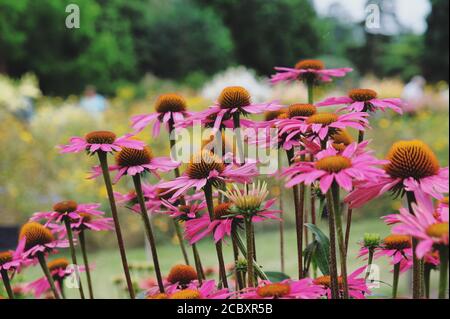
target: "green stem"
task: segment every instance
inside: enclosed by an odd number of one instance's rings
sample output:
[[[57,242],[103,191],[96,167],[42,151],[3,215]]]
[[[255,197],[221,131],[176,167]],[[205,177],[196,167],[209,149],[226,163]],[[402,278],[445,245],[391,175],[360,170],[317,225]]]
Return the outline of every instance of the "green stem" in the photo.
[[[135,293],[132,282],[127,259],[125,248],[120,225],[114,194],[110,177],[107,159],[107,153],[102,151],[97,151],[104,179],[105,185],[107,192],[112,215],[114,223],[117,240],[123,268],[129,294],[131,299],[135,299]]]
[[[202,265],[201,261],[196,244],[192,244],[192,248],[196,270],[197,274],[197,278],[201,286],[203,279],[206,279],[205,276]]]
[[[365,131],[361,130],[360,132],[359,130],[358,137],[358,143],[360,143],[364,141],[364,139]]]
[[[236,137],[237,146],[238,150],[239,160],[238,162],[240,163],[245,161],[244,145],[243,144],[240,127],[240,114],[239,112],[235,112],[234,114],[233,112],[233,125]]]
[[[238,291],[244,288],[244,287],[240,281],[240,275],[238,269],[239,251],[239,250],[238,246],[234,237],[232,237],[232,243],[233,253],[234,263],[235,281],[235,286],[237,291]],[[232,227],[234,227],[233,224]]]
[[[11,286],[10,281],[7,270],[4,269],[0,270],[0,271],[3,282],[4,285],[9,299],[15,299],[14,296],[14,294]]]
[[[64,286],[64,280],[65,279],[61,278],[57,280],[59,281],[58,282],[60,289],[60,291],[59,289],[62,299],[66,299],[65,291]]]
[[[413,261],[413,299],[419,299],[423,297],[422,290],[423,285],[422,284],[422,279],[423,281],[421,262],[417,257],[417,253],[416,252],[418,244],[418,240],[416,238],[412,238]],[[408,206],[410,214],[415,215],[414,210],[412,205],[417,202],[414,193],[410,191],[406,192]]]
[[[160,292],[163,293],[165,292],[160,266],[157,252],[155,240],[152,228],[146,207],[142,189],[140,176],[141,175],[137,174],[133,176],[133,180],[137,197],[138,202],[141,210],[141,216],[143,220],[145,232],[146,232],[147,239],[150,245],[152,257],[153,261],[158,284]]]
[[[368,253],[368,264],[366,270],[365,280],[367,280],[370,274],[371,270],[371,266],[373,262],[374,252],[374,248],[369,248]]]
[[[303,276],[303,219],[304,197],[304,184],[300,184],[300,192],[298,185],[293,186],[294,205],[295,213],[296,228],[297,242],[297,252],[298,272],[298,276],[300,280]],[[290,165],[294,156],[294,148],[286,151],[287,156],[289,165]]]
[[[439,296],[438,294],[439,299],[446,299],[448,280],[448,269],[449,255],[449,251],[448,246],[441,245],[439,248],[440,262],[439,291]]]
[[[279,196],[280,196],[279,200],[280,210],[282,213],[280,214],[279,229],[280,250],[280,254],[281,272],[285,273],[285,267],[284,236],[284,203],[281,188],[282,190],[282,186],[280,180],[278,183]],[[278,151],[278,160],[279,168],[281,171],[282,165],[282,153],[279,148]]]
[[[431,278],[431,272],[433,268],[433,266],[427,263],[427,264],[424,265],[424,276],[425,292],[425,296],[428,300],[430,298],[430,294]]]
[[[392,298],[395,299],[397,298],[398,292],[398,288],[400,272],[400,263],[398,263],[394,265],[393,278],[393,287]]]
[[[342,280],[343,298],[348,300],[349,296],[347,275],[347,257],[345,244],[344,239],[342,220],[342,214],[340,204],[340,192],[339,185],[334,182],[332,186],[332,192],[334,203],[334,208],[336,228],[337,233],[339,250],[340,256],[341,274]]]
[[[78,236],[79,238],[81,250],[82,252],[85,269],[87,280],[90,299],[94,299],[94,297],[92,281],[90,269],[87,252],[86,245],[85,235],[85,231],[81,230]]]
[[[330,189],[326,194],[326,198],[328,213],[329,232],[330,250],[330,263],[329,263],[331,282],[331,293],[332,299],[339,299],[339,292],[338,275],[337,266],[336,245],[335,216],[333,200],[333,196]]]
[[[250,288],[254,287],[254,267],[253,263],[254,259],[253,238],[253,225],[251,220],[251,216],[250,218],[246,217],[247,218],[244,218],[246,234],[247,244],[247,286]]]
[[[54,295],[55,299],[61,299],[59,294],[57,290],[52,276],[49,270],[45,259],[45,255],[41,252],[40,252],[36,255],[38,259],[38,260],[46,278]]]
[[[314,85],[313,81],[309,81],[307,82],[308,96],[308,102],[309,104],[313,104],[314,102]]]
[[[225,266],[222,248],[222,244],[219,240],[215,245],[216,247],[216,251],[218,259],[219,269],[219,273],[220,279],[222,283],[225,288],[228,288],[228,284],[227,279]],[[210,218],[211,221],[215,220],[214,219],[214,208],[212,192],[212,187],[208,182],[203,188]]]
[[[75,270],[76,278],[81,299],[85,299],[85,297],[79,272],[77,259],[75,247],[73,237],[73,235],[70,223],[70,219],[67,217],[68,218],[64,218],[64,222],[68,238],[70,249],[72,261],[75,267]]]

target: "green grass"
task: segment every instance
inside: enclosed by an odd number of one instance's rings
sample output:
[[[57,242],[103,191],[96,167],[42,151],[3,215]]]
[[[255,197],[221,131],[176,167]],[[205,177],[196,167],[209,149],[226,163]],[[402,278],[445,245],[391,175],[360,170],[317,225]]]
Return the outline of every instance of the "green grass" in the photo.
[[[97,298],[118,298],[127,296],[112,281],[121,274],[121,264],[118,251],[114,250],[102,250],[90,254],[91,262],[95,263],[95,269],[92,274],[94,282],[95,294]],[[277,231],[268,231],[258,227],[256,235],[257,254],[258,262],[267,270],[280,271],[279,244],[279,236]],[[359,247],[357,243],[366,232],[377,232],[384,236],[388,235],[389,229],[378,219],[356,221],[352,227],[351,244],[348,260],[350,272],[363,265],[364,261],[356,258]],[[179,248],[170,244],[158,246],[158,252],[163,272],[166,276],[172,265],[183,262]],[[286,272],[294,279],[296,272],[296,246],[295,233],[293,229],[288,229],[285,236],[286,248]],[[383,283],[377,288],[373,290],[374,294],[379,297],[389,297],[391,292],[392,275],[386,259],[375,261],[380,268],[380,279]],[[204,239],[198,246],[204,266],[217,266],[214,244]],[[149,258],[144,249],[134,248],[127,250],[129,262],[133,264],[146,262],[150,264]],[[43,274],[38,266],[24,271],[21,277],[27,281],[34,280]],[[402,274],[400,285],[400,295],[408,296],[409,274]],[[231,246],[225,246],[225,261],[232,262]],[[78,291],[74,289],[67,289],[68,297],[78,298]],[[143,278],[150,278],[154,274],[140,275],[133,272],[134,278],[138,281]],[[432,285],[437,283],[436,273],[432,280]]]

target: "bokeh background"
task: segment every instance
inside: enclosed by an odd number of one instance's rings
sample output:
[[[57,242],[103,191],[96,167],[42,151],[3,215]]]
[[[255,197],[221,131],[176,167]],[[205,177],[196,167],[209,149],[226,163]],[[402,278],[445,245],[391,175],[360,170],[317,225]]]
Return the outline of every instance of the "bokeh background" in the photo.
[[[331,95],[343,95],[352,87],[373,88],[383,97],[403,97],[410,103],[406,113],[401,117],[389,112],[374,116],[369,136],[378,155],[382,158],[395,140],[419,138],[430,144],[443,166],[448,166],[449,100],[449,44],[448,0],[314,0],[39,0],[0,0],[0,142],[2,146],[0,160],[0,227],[17,226],[27,220],[33,212],[49,209],[54,202],[72,198],[80,202],[101,202],[107,212],[106,192],[99,181],[86,180],[87,172],[96,161],[82,155],[59,155],[55,146],[66,142],[70,137],[98,129],[112,130],[120,134],[130,132],[129,117],[135,114],[152,112],[155,99],[159,94],[176,91],[186,96],[190,109],[199,111],[211,104],[224,86],[245,85],[257,102],[278,99],[287,104],[306,100],[306,90],[301,84],[270,86],[267,81],[275,66],[291,66],[300,59],[317,58],[324,60],[328,67],[352,67],[356,70],[349,76],[318,89],[316,100]],[[102,297],[120,297],[120,264],[113,234],[98,234],[90,237],[90,249],[98,271],[93,274]],[[385,236],[390,231],[378,218],[399,209],[401,203],[386,196],[357,211],[352,234],[353,249],[350,255],[353,268],[363,263],[355,260],[357,243],[365,232],[378,232]],[[147,261],[140,219],[123,208],[121,214],[131,261],[139,264],[136,280],[152,277],[140,263]],[[172,227],[165,216],[153,216],[164,270],[181,259]],[[266,269],[279,270],[279,261],[272,256],[277,249],[277,223],[268,223],[256,229],[260,238],[259,257]],[[295,258],[292,210],[289,206],[285,214],[287,233],[287,273],[295,274]],[[158,155],[168,155],[167,135],[155,140],[147,131],[141,134]],[[66,5],[77,4],[80,10],[80,28],[66,28]],[[379,28],[367,28],[367,7],[376,4],[381,14]],[[200,245],[207,265],[214,266],[213,246],[206,242]],[[132,187],[122,180],[115,188],[124,193]],[[31,270],[24,273],[24,281],[39,275],[39,271]],[[382,280],[390,282],[389,268],[384,264]],[[381,295],[390,289],[386,283],[380,290]],[[280,193],[272,182],[273,196]],[[286,202],[290,201],[287,192],[282,192]]]

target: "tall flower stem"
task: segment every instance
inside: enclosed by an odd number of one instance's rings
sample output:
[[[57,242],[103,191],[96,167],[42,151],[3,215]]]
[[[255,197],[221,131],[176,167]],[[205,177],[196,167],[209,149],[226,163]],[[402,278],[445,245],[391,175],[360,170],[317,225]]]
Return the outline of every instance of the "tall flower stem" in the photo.
[[[117,240],[124,272],[128,290],[131,299],[135,299],[135,293],[132,282],[131,278],[123,239],[120,224],[115,200],[109,171],[106,152],[98,151],[98,155],[104,179],[105,185],[107,192],[112,215],[114,223]]]
[[[64,218],[64,222],[70,247],[71,257],[73,263],[75,267],[75,271],[76,277],[78,281],[78,288],[80,295],[81,299],[85,299],[84,291],[83,290],[81,278],[79,272],[77,259],[75,247],[74,242],[73,235],[70,223],[70,220],[68,217]]]
[[[439,296],[438,294],[439,299],[446,299],[448,280],[448,269],[449,255],[449,251],[448,246],[441,245],[439,248],[440,263],[439,270],[440,268],[439,285]]]
[[[62,299],[67,299],[66,296],[64,286],[64,279],[62,278],[58,279],[57,278],[58,285],[59,283],[59,289],[60,287],[59,291]]]
[[[418,299],[422,298],[423,294],[422,293],[422,289],[423,285],[422,284],[423,280],[421,262],[417,257],[417,253],[416,252],[418,244],[418,240],[415,238],[412,239],[413,259],[413,298]],[[410,214],[415,215],[415,213],[412,205],[417,202],[414,193],[410,191],[406,192],[408,206]]]
[[[11,299],[15,299],[13,291],[11,286],[10,281],[7,270],[4,269],[0,270],[0,271],[3,283],[4,283],[5,289],[8,295],[8,298]]]
[[[339,262],[340,260],[342,282],[343,296],[344,300],[349,298],[348,286],[347,273],[347,255],[344,240],[343,228],[342,223],[342,215],[340,203],[340,189],[338,183],[333,183],[332,188],[332,192],[334,203],[334,208],[336,228],[337,233],[339,250],[340,255]]]
[[[293,187],[294,204],[295,214],[296,227],[297,243],[297,249],[298,275],[300,279],[303,277],[303,209],[304,205],[301,194],[302,192],[304,196],[304,186],[302,183],[299,190],[298,184]],[[287,156],[289,165],[294,157],[294,149],[292,148],[286,151]]]
[[[252,218],[250,217],[246,217],[244,218],[246,234],[247,246],[247,286],[250,288],[254,287],[254,281],[255,277],[254,272],[254,267],[253,263],[254,259],[253,234],[253,229]]]
[[[393,275],[393,287],[392,298],[395,299],[397,298],[398,294],[398,288],[400,272],[400,263],[396,263],[394,266]]]
[[[239,160],[244,162],[245,161],[245,157],[243,141],[241,133],[240,124],[240,116],[239,112],[237,112],[233,114],[233,124],[234,130],[236,137],[237,146],[239,158]]]
[[[365,280],[367,280],[369,276],[371,271],[371,267],[373,262],[374,252],[374,248],[368,248],[368,264],[366,270]]]
[[[314,102],[314,82],[313,80],[309,80],[310,81],[307,81],[308,98],[308,102],[309,104],[313,104]]]
[[[228,288],[228,284],[227,279],[225,266],[222,248],[222,244],[220,240],[215,244],[216,248],[216,251],[218,259],[219,269],[219,273],[220,279],[223,285],[223,287]],[[207,205],[210,218],[211,221],[215,220],[214,219],[214,208],[212,191],[212,187],[208,182],[203,188]]]
[[[424,279],[425,295],[426,299],[429,299],[430,297],[431,279],[431,272],[433,268],[433,266],[427,263],[424,266]]]
[[[182,234],[179,223],[174,219],[172,219],[176,234],[180,247],[186,265],[190,265],[189,258],[187,252]],[[174,125],[173,120],[169,120],[169,138],[171,157],[172,159],[176,160],[176,156],[175,141],[172,137],[174,130]],[[174,171],[175,175],[176,178],[180,177],[180,172],[179,167],[176,167]]]
[[[60,294],[59,294],[57,289],[56,288],[53,277],[50,272],[49,270],[46,262],[44,253],[40,252],[36,255],[38,259],[38,260],[46,278],[54,295],[55,299],[61,299]]]
[[[161,293],[164,293],[164,286],[162,278],[160,266],[157,252],[155,240],[151,224],[146,207],[142,189],[140,176],[141,175],[137,174],[133,176],[133,180],[138,201],[141,211],[141,216],[143,220],[144,227],[151,250],[153,261],[159,289]]]
[[[281,192],[282,187],[281,183],[279,180],[277,187],[278,185],[279,194],[280,198],[279,199],[280,210],[282,213],[280,216],[279,226],[280,254],[280,260],[281,272],[285,273],[285,262],[284,241],[284,222],[285,224],[284,217],[284,204],[282,190]],[[279,170],[281,170],[282,166],[282,153],[280,149],[278,149],[278,158]]]
[[[193,243],[192,248],[196,270],[199,283],[202,284],[203,279],[206,279],[205,276],[202,265],[200,257],[196,244],[194,244]]]
[[[246,260],[248,259],[247,250],[242,239],[236,229],[232,229],[232,234],[231,232],[232,237],[235,241],[239,249]],[[262,268],[254,259],[253,263],[255,270],[256,274],[263,280],[268,280],[267,276],[262,269]]]
[[[330,249],[330,260],[329,264],[331,281],[331,293],[332,299],[339,299],[339,291],[338,274],[337,267],[336,244],[336,239],[335,220],[335,216],[333,199],[333,195],[330,189],[326,194],[326,198],[328,214],[329,233]]]
[[[233,258],[234,262],[235,284],[236,290],[240,290],[244,288],[239,279],[238,263],[239,255],[239,250],[238,245],[234,237],[232,237],[232,238]],[[235,227],[233,224],[231,227]]]
[[[85,230],[81,230],[78,235],[80,243],[80,247],[82,252],[84,265],[85,267],[86,274],[90,299],[94,299],[93,287],[92,282],[89,264],[86,246],[85,234]]]

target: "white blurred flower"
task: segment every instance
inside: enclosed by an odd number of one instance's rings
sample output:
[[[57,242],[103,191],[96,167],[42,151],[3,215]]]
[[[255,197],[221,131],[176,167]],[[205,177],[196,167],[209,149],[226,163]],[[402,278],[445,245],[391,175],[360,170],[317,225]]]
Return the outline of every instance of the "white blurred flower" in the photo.
[[[29,99],[35,99],[41,97],[42,94],[38,86],[38,80],[34,75],[30,74],[25,74],[19,80],[15,80],[0,74],[0,107],[6,109],[11,112],[15,112],[29,107]]]

